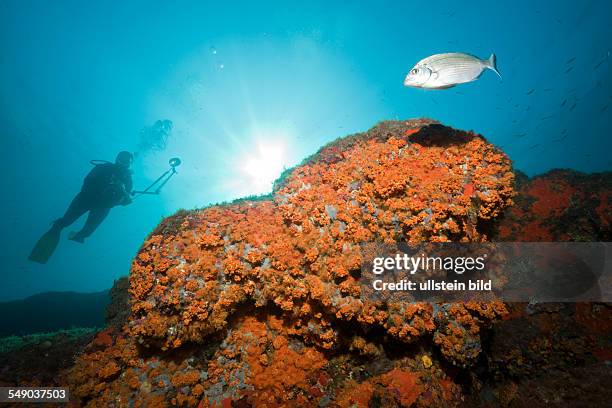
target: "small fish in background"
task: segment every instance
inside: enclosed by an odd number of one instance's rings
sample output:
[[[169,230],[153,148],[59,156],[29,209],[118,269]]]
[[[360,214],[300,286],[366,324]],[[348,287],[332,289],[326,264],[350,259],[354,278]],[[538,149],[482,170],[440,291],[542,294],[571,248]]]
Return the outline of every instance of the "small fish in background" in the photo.
[[[607,62],[610,56],[610,51],[608,51],[605,57],[601,60],[594,66],[594,70],[598,69],[603,63]]]
[[[554,115],[549,115],[541,117],[541,120],[545,120],[550,119],[554,117]]]
[[[559,142],[565,140],[567,137],[567,135],[564,135],[558,138],[550,140],[553,142]]]
[[[566,64],[569,64],[576,60],[576,57],[572,57],[566,61]]]
[[[572,66],[569,67],[569,68],[565,70],[565,72],[566,74],[572,71],[574,67]]]
[[[404,86],[409,87],[428,89],[445,89],[453,87],[459,84],[471,82],[477,80],[483,73],[487,69],[493,70],[501,79],[501,75],[498,70],[496,64],[496,57],[494,53],[486,60],[464,53],[444,53],[430,56],[418,62],[409,72],[404,81]]]
[[[561,104],[561,107],[564,107],[565,106],[567,102],[567,97],[566,100],[565,98]]]
[[[607,58],[604,59],[599,62],[594,66],[594,70],[598,69],[603,63],[607,61]]]
[[[529,90],[526,94],[526,95],[530,95],[534,93],[535,91],[535,89],[533,89]]]
[[[576,102],[574,102],[569,109],[569,111],[573,111],[576,106]]]
[[[527,133],[523,133],[515,135],[516,138],[521,138],[527,135],[525,134]]]

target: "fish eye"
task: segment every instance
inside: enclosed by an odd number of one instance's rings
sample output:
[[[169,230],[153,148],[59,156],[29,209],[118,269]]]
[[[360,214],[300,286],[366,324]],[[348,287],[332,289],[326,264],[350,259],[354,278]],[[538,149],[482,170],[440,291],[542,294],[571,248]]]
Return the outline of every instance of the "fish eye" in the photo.
[[[412,75],[416,75],[418,73],[418,69],[415,68],[410,71],[410,72]]]

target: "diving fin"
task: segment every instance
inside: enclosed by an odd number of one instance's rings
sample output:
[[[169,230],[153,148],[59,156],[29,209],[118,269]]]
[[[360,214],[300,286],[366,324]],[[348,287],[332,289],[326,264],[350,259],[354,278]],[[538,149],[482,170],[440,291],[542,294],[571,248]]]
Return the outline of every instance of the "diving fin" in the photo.
[[[60,237],[61,233],[61,229],[52,228],[44,234],[38,241],[31,252],[28,258],[31,261],[43,264],[47,263],[57,247]]]
[[[72,231],[71,231],[69,235],[68,239],[82,244],[84,243],[84,239],[78,232]]]

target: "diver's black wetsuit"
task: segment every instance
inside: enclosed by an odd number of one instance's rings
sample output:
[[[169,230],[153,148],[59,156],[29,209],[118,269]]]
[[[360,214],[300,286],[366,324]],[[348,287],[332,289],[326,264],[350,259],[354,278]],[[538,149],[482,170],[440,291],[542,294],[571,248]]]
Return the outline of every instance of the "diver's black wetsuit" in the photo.
[[[80,242],[89,237],[107,216],[111,208],[117,205],[126,205],[131,202],[130,195],[132,188],[132,179],[130,169],[109,162],[102,164],[96,165],[86,177],[81,190],[72,201],[64,216],[55,221],[52,229],[60,230],[72,224],[85,213],[90,211],[84,227],[70,239]]]

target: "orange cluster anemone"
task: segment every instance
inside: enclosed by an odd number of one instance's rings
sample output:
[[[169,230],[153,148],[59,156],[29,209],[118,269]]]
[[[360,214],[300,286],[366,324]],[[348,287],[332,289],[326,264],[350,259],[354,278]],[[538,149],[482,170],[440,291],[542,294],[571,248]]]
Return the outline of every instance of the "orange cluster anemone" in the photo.
[[[403,344],[430,337],[445,359],[456,365],[467,366],[479,356],[480,330],[507,313],[502,303],[438,305],[403,302],[373,302],[361,297],[360,276],[361,261],[360,244],[372,242],[478,242],[490,239],[490,224],[512,203],[514,176],[509,158],[476,133],[459,131],[425,119],[410,121],[384,122],[367,132],[343,138],[325,147],[277,181],[270,199],[240,201],[177,214],[163,221],[143,245],[132,264],[129,288],[131,311],[127,325],[109,342],[108,334],[98,338],[96,344],[106,344],[105,351],[93,348],[80,358],[71,375],[78,397],[95,405],[114,396],[124,401],[146,401],[149,407],[164,400],[178,406],[225,406],[230,401],[246,400],[255,406],[309,405],[326,391],[317,379],[333,354],[351,349],[362,355],[376,355],[383,338]],[[419,375],[396,369],[361,387],[394,389],[400,404],[408,407],[420,394]],[[202,352],[212,342],[217,346],[213,353]],[[378,341],[371,339],[371,332],[381,333]]]
[[[612,185],[609,180],[609,173],[596,173],[588,175],[571,170],[553,170],[545,174],[529,179],[519,172],[517,178],[517,190],[519,197],[514,205],[506,210],[505,215],[499,224],[499,230],[494,239],[504,241],[548,242],[553,241],[596,241],[609,242],[612,238],[611,228],[612,224]]]

